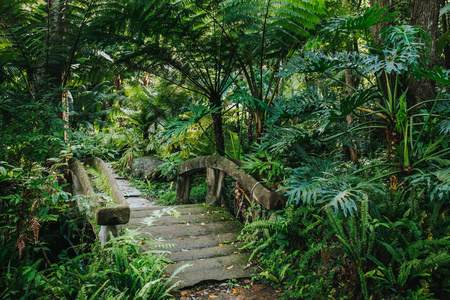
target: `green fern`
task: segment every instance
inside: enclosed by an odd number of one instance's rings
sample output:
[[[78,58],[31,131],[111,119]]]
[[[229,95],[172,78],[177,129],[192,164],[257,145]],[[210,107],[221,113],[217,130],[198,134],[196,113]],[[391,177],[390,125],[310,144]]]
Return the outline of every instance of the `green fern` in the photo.
[[[449,240],[443,239],[438,240],[420,240],[410,244],[404,250],[384,242],[381,243],[392,257],[388,267],[379,260],[372,256],[368,257],[377,264],[378,268],[366,274],[384,283],[385,287],[392,289],[400,293],[404,291],[410,282],[417,278],[430,276],[431,272],[435,271],[436,269],[445,267],[450,264],[450,255],[448,251],[450,244]],[[435,247],[440,244],[440,248]]]
[[[332,211],[330,207],[325,208],[332,228],[341,245],[344,252],[349,256],[352,261],[352,266],[358,274],[363,295],[365,299],[368,299],[368,290],[366,276],[364,272],[368,260],[371,256],[373,251],[376,229],[381,224],[375,220],[373,220],[369,214],[369,201],[366,194],[361,202],[360,215],[353,215],[346,219],[341,219]]]

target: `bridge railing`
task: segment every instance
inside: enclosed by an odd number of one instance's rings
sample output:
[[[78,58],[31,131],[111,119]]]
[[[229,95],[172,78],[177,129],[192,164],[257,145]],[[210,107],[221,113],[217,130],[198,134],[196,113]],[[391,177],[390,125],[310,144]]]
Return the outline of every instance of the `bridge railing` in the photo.
[[[72,172],[72,177],[73,189],[76,195],[82,196],[77,199],[80,210],[84,210],[86,203],[93,207],[94,218],[96,225],[101,225],[101,229],[99,233],[99,238],[101,243],[108,241],[110,234],[117,235],[119,229],[118,226],[129,222],[130,214],[130,208],[128,203],[121,192],[111,171],[107,165],[99,158],[94,157],[85,161],[85,165],[89,165],[96,170],[106,183],[111,196],[114,201],[114,205],[109,207],[107,206],[102,206],[97,197],[92,186],[91,181],[82,163],[77,159],[73,158],[69,160],[69,168]]]
[[[177,203],[188,203],[193,180],[193,175],[206,170],[207,198],[206,200],[209,205],[217,206],[221,205],[224,180],[225,175],[229,175],[242,185],[244,189],[250,192],[251,197],[266,209],[275,209],[283,197],[282,193],[269,190],[259,181],[258,181],[239,167],[242,164],[237,160],[232,160],[225,157],[217,156],[202,156],[185,161],[179,165],[177,181]]]

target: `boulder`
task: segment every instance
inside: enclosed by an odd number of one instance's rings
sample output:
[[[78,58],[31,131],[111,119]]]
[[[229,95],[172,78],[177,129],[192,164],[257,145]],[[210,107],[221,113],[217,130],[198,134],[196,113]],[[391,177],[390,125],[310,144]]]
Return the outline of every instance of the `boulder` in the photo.
[[[153,157],[149,158],[140,158],[134,159],[131,168],[131,172],[134,177],[152,180],[158,178],[158,166],[164,162],[163,160],[157,157]]]

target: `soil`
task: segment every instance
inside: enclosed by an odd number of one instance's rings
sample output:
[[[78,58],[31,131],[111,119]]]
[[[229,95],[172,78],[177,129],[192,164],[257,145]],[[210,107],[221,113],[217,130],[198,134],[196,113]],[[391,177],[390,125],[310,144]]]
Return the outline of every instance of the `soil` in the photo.
[[[242,279],[242,280],[222,282],[211,282],[201,283],[193,287],[187,288],[172,294],[173,299],[186,300],[204,300],[208,299],[225,300],[258,300],[262,299],[271,300],[276,300],[280,299],[282,293],[281,288],[276,289],[269,285],[247,279]]]

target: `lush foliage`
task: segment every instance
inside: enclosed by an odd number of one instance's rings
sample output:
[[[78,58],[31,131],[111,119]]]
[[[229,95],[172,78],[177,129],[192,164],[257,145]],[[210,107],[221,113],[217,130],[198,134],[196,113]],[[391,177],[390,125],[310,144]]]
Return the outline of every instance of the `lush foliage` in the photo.
[[[106,247],[95,246],[91,249],[75,248],[66,250],[59,255],[59,261],[42,270],[43,260],[39,259],[32,264],[15,267],[11,266],[4,272],[4,282],[7,288],[1,293],[4,300],[19,296],[24,299],[31,297],[35,298],[50,297],[57,299],[69,298],[84,299],[165,299],[169,294],[168,282],[173,278],[162,278],[165,263],[163,256],[153,254],[152,250],[144,249],[142,237],[137,236],[135,232],[128,232],[119,238],[112,238]],[[156,243],[148,239],[147,245],[151,247]],[[77,256],[70,255],[73,250]]]
[[[287,196],[276,213],[257,206],[236,181],[225,180],[225,202],[235,215],[247,222],[242,238],[262,269],[259,277],[284,286],[286,299],[444,299],[450,291],[449,256],[450,209],[449,94],[450,53],[448,24],[449,4],[443,1],[439,19],[417,26],[417,13],[402,0],[390,1],[395,8],[367,1],[277,0],[232,0],[170,1],[117,0],[21,1],[0,0],[0,246],[1,296],[5,298],[142,298],[157,299],[166,297],[167,280],[161,277],[165,258],[154,255],[139,255],[141,240],[132,233],[111,241],[110,247],[100,248],[86,236],[94,236],[65,190],[67,178],[65,159],[71,156],[81,159],[93,156],[116,161],[125,174],[137,156],[158,156],[165,160],[159,167],[164,179],[174,180],[179,162],[194,156],[218,154],[243,161],[242,168],[268,187]],[[136,181],[148,196],[170,205],[176,197],[174,182]],[[201,203],[206,194],[203,176],[195,180],[190,200]],[[424,12],[432,8],[424,1]]]

